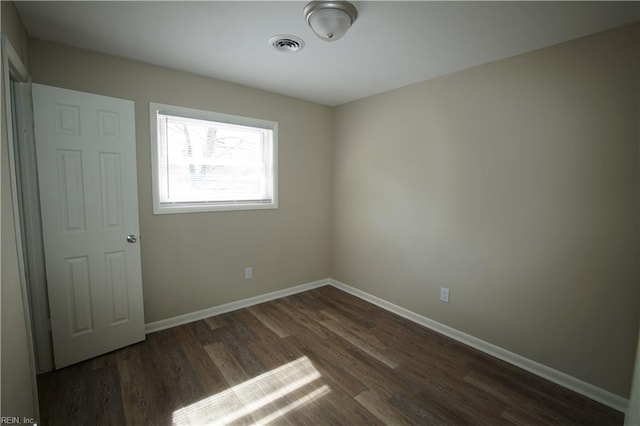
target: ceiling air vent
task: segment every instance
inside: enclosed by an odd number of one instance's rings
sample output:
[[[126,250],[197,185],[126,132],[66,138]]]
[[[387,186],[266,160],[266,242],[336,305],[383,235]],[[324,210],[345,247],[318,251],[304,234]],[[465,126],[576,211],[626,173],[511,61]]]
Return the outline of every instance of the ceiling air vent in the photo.
[[[281,52],[290,53],[294,53],[300,50],[304,47],[304,41],[296,36],[288,35],[276,35],[269,40],[269,44],[277,50]]]

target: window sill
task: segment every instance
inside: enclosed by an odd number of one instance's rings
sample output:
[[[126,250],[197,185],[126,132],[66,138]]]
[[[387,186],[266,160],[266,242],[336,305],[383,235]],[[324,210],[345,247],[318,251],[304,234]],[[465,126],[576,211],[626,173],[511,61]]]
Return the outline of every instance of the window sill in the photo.
[[[172,205],[154,206],[153,215],[173,214],[196,213],[210,212],[233,211],[253,210],[276,209],[278,208],[277,202],[254,203],[249,202],[245,203],[229,204],[217,204],[195,205]]]

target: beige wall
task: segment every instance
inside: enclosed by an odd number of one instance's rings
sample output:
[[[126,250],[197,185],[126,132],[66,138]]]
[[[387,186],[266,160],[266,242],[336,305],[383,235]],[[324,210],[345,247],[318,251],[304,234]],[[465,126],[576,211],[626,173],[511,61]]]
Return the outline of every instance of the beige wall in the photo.
[[[1,236],[1,332],[1,379],[0,416],[14,416],[34,418],[37,411],[33,398],[32,366],[29,361],[30,355],[20,282],[10,181],[9,174],[8,147],[5,114],[5,94],[2,86],[0,120],[2,124],[0,152],[1,212],[0,232]],[[8,37],[13,47],[25,62],[28,57],[27,44],[27,36],[12,3],[3,1],[1,5],[1,32]]]
[[[233,84],[127,60],[39,41],[33,39],[30,48],[31,69],[34,82],[131,100],[135,101],[138,177],[144,298],[146,321],[151,322],[245,298],[325,278],[329,275],[331,187],[331,111],[327,107]],[[279,122],[279,209],[272,210],[156,215],[152,215],[152,199],[149,128],[149,101],[271,120]],[[254,266],[254,279],[245,281],[243,276],[244,266]]]
[[[638,331],[639,299],[639,204],[638,155],[639,25],[626,27],[445,76],[338,107],[334,112],[334,166],[333,277],[339,280],[452,327],[627,398],[629,394]],[[445,304],[438,301],[440,286],[451,288],[451,303]]]
[[[24,65],[28,68],[29,66],[29,52],[28,47],[29,41],[29,37],[18,14],[13,2],[2,0],[0,8],[1,21],[0,26],[0,31],[9,38],[15,51],[20,57]]]

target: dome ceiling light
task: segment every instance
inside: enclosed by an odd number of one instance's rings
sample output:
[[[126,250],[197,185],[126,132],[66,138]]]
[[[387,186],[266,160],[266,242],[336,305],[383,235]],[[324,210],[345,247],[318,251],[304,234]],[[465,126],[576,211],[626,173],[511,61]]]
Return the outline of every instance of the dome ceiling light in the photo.
[[[318,37],[326,41],[332,42],[341,38],[356,20],[358,15],[357,10],[354,5],[346,1],[312,1],[305,6],[303,12],[305,19],[307,23]]]

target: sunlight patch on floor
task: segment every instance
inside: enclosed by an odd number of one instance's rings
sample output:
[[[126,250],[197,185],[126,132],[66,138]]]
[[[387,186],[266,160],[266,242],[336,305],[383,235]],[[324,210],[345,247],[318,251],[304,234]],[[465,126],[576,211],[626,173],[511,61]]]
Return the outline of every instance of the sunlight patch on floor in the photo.
[[[220,425],[227,424],[248,415],[253,414],[256,424],[266,424],[273,421],[287,413],[308,403],[331,391],[328,386],[319,384],[316,388],[291,402],[267,415],[257,418],[255,412],[264,407],[321,378],[320,374],[315,368],[309,359],[305,356],[219,393],[173,412],[172,420],[174,425],[188,425],[193,424]]]

